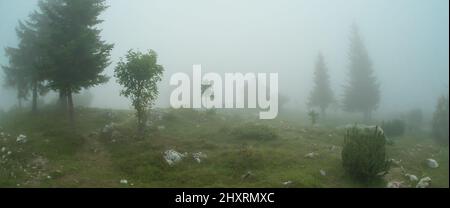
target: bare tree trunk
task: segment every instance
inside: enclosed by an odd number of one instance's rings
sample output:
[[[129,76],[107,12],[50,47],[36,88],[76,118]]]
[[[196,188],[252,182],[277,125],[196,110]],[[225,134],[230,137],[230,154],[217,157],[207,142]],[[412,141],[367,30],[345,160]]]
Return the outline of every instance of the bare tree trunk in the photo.
[[[38,95],[38,91],[37,87],[38,89],[37,83],[38,82],[34,81],[33,86],[33,90],[32,105],[32,113],[35,114],[37,113],[37,103]]]
[[[67,111],[67,96],[65,92],[65,90],[61,89],[59,91],[59,100],[60,108],[65,111],[66,109]]]
[[[68,90],[67,91],[68,106],[69,120],[72,126],[76,125],[75,124],[74,111],[74,106],[73,101],[72,92],[70,89]]]

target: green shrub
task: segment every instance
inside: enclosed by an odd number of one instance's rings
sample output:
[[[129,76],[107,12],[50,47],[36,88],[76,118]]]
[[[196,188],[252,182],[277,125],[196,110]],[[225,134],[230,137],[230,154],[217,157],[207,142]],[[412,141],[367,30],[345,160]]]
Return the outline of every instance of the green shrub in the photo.
[[[449,102],[448,97],[443,96],[439,99],[438,104],[433,116],[432,127],[434,137],[437,142],[441,144],[448,145],[449,143]]]
[[[405,126],[406,126],[404,121],[399,119],[394,119],[396,120],[386,121],[388,122],[383,122],[382,129],[383,129],[386,136],[389,137],[396,137],[403,136],[405,131]]]
[[[362,130],[355,127],[346,131],[342,153],[342,160],[344,169],[348,174],[356,179],[366,182],[370,182],[384,175],[389,169],[389,163],[386,157],[386,147],[385,149],[386,141],[384,135],[377,129],[373,131],[371,130]]]
[[[247,140],[260,140],[260,141],[277,139],[279,137],[278,136],[274,129],[265,125],[257,124],[252,124],[248,123],[250,124],[245,124],[241,126],[237,127],[232,131],[232,135],[238,139]]]

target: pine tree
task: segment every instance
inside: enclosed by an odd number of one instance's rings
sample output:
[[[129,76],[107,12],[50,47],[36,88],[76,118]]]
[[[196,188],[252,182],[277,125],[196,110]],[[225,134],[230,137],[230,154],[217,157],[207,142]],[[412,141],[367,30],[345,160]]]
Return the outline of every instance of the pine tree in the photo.
[[[345,112],[361,112],[364,114],[364,118],[366,122],[371,120],[371,113],[378,108],[380,97],[379,85],[373,73],[372,64],[367,51],[360,36],[358,28],[353,25],[352,30],[351,41],[349,55],[350,60],[349,79],[349,83],[345,88],[343,104]]]
[[[334,99],[333,93],[331,89],[330,84],[327,66],[326,66],[323,55],[319,53],[315,68],[314,77],[314,81],[315,85],[310,95],[308,105],[311,107],[319,107],[321,110],[322,116],[324,115],[326,110],[333,101]]]
[[[69,117],[71,122],[74,123],[74,107],[73,94],[78,93],[81,89],[85,89],[108,81],[108,77],[101,74],[110,63],[109,58],[113,45],[108,44],[101,40],[100,35],[101,30],[96,27],[102,21],[98,17],[107,7],[103,0],[44,0],[39,3],[40,12],[35,14],[40,21],[39,24],[42,30],[42,35],[45,43],[43,47],[48,58],[48,68],[47,73],[49,85],[52,89],[60,91],[61,99],[67,100]]]
[[[37,100],[39,94],[43,94],[47,92],[46,87],[44,84],[45,78],[43,71],[45,64],[42,54],[38,32],[33,22],[33,17],[31,20],[24,23],[20,21],[16,31],[19,39],[19,43],[17,48],[10,47],[5,49],[6,54],[9,58],[9,66],[4,66],[3,68],[6,75],[7,84],[17,89],[19,102],[21,107],[21,100],[25,100],[28,98],[30,90],[32,93],[32,112],[37,112]]]

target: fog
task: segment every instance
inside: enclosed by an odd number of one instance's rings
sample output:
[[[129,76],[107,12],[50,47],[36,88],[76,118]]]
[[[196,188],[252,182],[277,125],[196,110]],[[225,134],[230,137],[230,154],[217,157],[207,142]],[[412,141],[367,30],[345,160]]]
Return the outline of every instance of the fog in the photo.
[[[421,0],[357,0],[335,1],[326,0],[282,1],[239,1],[199,0],[186,1],[178,0],[143,0],[123,1],[111,0],[106,2],[110,7],[101,15],[104,21],[101,25],[103,39],[115,45],[111,56],[112,63],[105,71],[111,78],[117,62],[129,49],[154,50],[159,54],[159,63],[165,67],[164,78],[160,85],[160,95],[156,104],[159,108],[168,106],[170,93],[173,88],[169,86],[170,75],[179,72],[192,73],[192,64],[202,64],[204,72],[279,72],[280,92],[290,97],[290,107],[306,107],[307,98],[312,88],[314,65],[318,52],[323,53],[329,70],[331,85],[338,100],[342,97],[343,85],[347,82],[349,41],[351,24],[358,25],[372,61],[375,73],[381,85],[381,102],[377,113],[389,113],[418,107],[429,113],[434,109],[438,96],[448,93],[449,61],[449,2],[445,0],[434,0],[425,2]],[[37,7],[37,0],[0,0],[0,65],[8,64],[3,48],[17,45],[15,29],[19,20],[25,20],[28,14]],[[94,95],[93,106],[105,108],[126,109],[130,108],[129,100],[119,95],[120,87],[112,77],[110,82],[90,89]],[[7,109],[16,103],[15,91],[0,88],[0,109]]]

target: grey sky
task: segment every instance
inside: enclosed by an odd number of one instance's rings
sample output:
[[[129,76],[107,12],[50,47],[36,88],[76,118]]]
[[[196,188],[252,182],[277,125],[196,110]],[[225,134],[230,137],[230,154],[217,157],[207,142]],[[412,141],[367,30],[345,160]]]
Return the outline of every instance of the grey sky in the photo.
[[[112,53],[112,64],[105,72],[111,76],[116,62],[130,48],[145,50],[153,48],[159,55],[159,61],[166,69],[164,80],[161,84],[161,95],[157,105],[167,105],[170,92],[168,81],[171,74],[178,72],[191,72],[192,64],[202,64],[204,71],[219,72],[279,72],[281,91],[291,97],[294,104],[303,107],[312,85],[312,79],[315,59],[319,50],[323,53],[329,68],[333,87],[339,99],[342,94],[342,86],[346,81],[350,27],[352,23],[358,24],[374,65],[374,69],[381,84],[382,98],[379,111],[388,112],[419,107],[430,110],[434,107],[437,96],[448,92],[449,60],[449,2],[445,0],[348,0],[342,1],[326,0],[282,1],[252,0],[245,1],[205,0],[110,0],[106,3],[111,6],[101,17],[106,21],[101,25],[103,38],[116,46]],[[24,19],[36,6],[36,0],[0,0],[0,48],[17,44],[14,29],[19,19]],[[95,93],[94,105],[102,107],[129,108],[129,102],[119,96],[120,88],[112,79],[110,83],[97,87],[91,91]],[[13,93],[0,89],[0,107],[7,107],[15,102]],[[7,64],[2,49],[0,55],[0,64]]]

